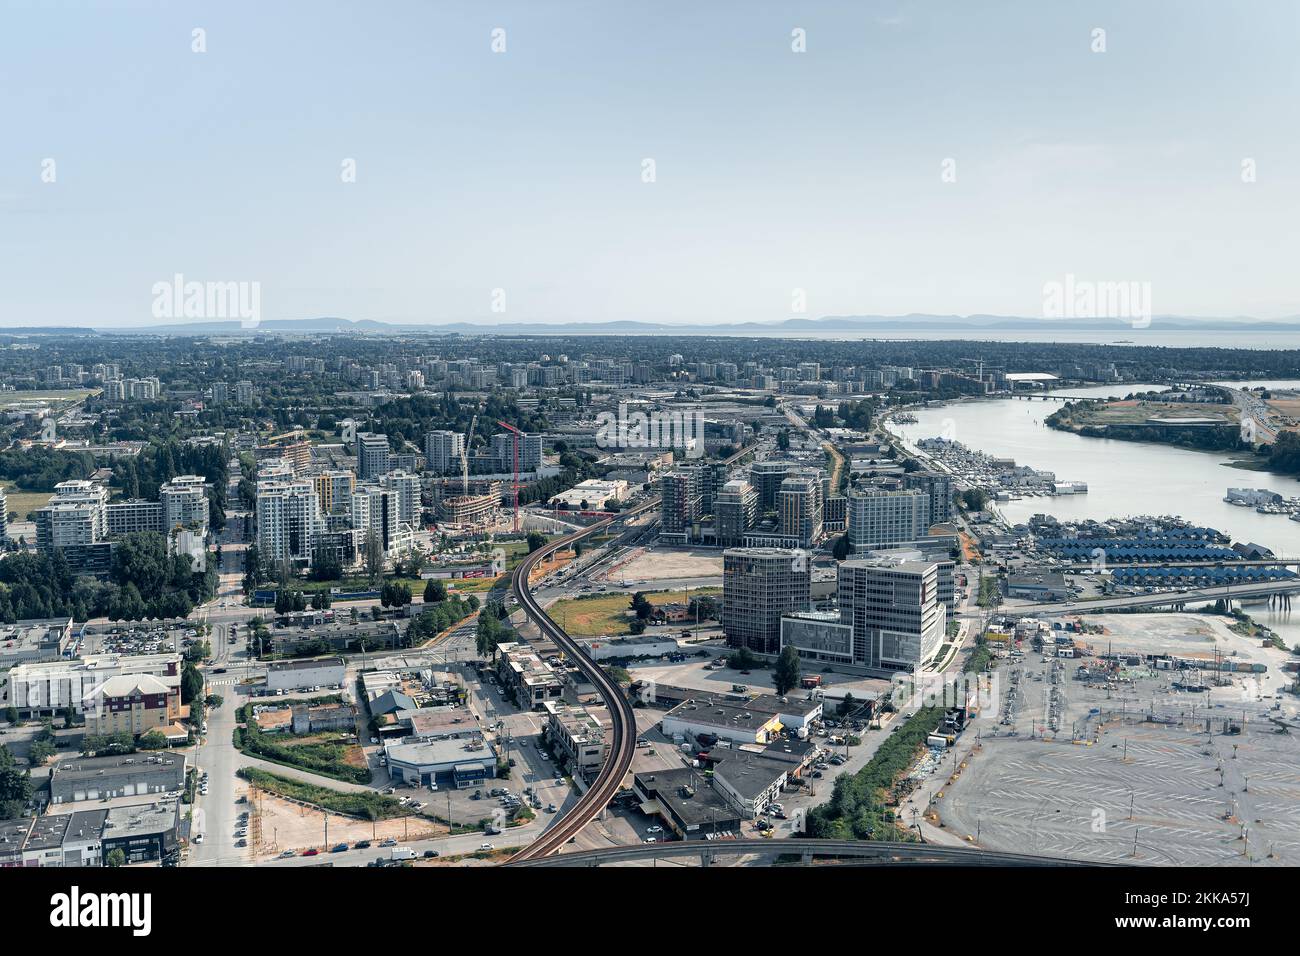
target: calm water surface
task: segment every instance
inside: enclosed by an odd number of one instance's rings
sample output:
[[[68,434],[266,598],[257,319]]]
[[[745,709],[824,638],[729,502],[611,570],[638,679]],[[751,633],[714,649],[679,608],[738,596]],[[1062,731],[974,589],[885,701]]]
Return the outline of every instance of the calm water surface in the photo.
[[[1048,428],[1042,421],[1061,405],[1057,402],[1005,399],[959,403],[916,411],[917,423],[890,426],[911,448],[918,439],[943,436],[996,456],[1014,458],[1018,464],[1054,471],[1058,479],[1087,481],[1088,494],[1051,497],[1032,497],[998,504],[998,508],[1012,523],[1025,522],[1035,513],[1049,513],[1062,520],[1095,519],[1141,515],[1174,515],[1230,534],[1233,540],[1259,542],[1280,555],[1300,556],[1300,523],[1283,516],[1257,514],[1253,509],[1231,506],[1222,500],[1228,486],[1267,488],[1288,497],[1300,496],[1300,482],[1291,477],[1230,467],[1226,455],[1145,443],[1090,438]],[[1260,605],[1247,608],[1257,620],[1274,627],[1291,643],[1300,643],[1300,601],[1294,611],[1269,611]],[[1062,394],[1102,397],[1119,397],[1154,386],[1125,384],[1062,389]],[[1256,384],[1278,387],[1285,383],[1262,381]]]

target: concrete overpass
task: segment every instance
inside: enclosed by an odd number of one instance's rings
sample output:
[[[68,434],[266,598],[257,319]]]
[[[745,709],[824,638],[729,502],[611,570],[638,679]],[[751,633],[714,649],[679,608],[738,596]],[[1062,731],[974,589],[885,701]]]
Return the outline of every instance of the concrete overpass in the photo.
[[[795,839],[743,839],[708,841],[675,841],[650,845],[621,846],[535,858],[515,865],[529,867],[595,867],[620,864],[643,864],[661,860],[697,863],[702,866],[735,865],[738,857],[757,857],[769,864],[777,862],[793,865],[813,865],[819,862],[844,865],[1007,866],[1058,867],[1099,865],[1070,859],[991,851],[970,847],[955,847],[916,843]]]
[[[1108,562],[1105,570],[1112,571],[1133,568],[1155,568],[1160,567],[1181,568],[1190,567],[1221,568],[1254,566],[1271,567],[1300,567],[1300,558],[1275,557],[1270,559],[1223,559],[1211,561],[1189,561],[1171,560],[1144,562]],[[1057,566],[1056,570],[1068,573],[1081,573],[1090,570],[1097,570],[1097,564],[1089,562],[1081,562]]]
[[[1136,608],[1179,606],[1194,603],[1208,603],[1222,598],[1239,600],[1248,596],[1265,596],[1300,593],[1300,579],[1192,589],[1162,593],[1131,595],[1110,598],[1059,603],[1024,604],[1013,607],[1003,603],[999,608],[999,612],[1038,617],[1061,616]]]

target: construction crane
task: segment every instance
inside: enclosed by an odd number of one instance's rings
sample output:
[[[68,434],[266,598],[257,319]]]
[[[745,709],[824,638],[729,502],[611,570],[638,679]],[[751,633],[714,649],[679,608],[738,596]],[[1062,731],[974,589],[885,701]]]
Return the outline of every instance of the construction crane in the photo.
[[[468,453],[474,431],[477,421],[477,412],[475,412],[472,417],[471,423],[466,433],[461,453],[462,473],[462,495],[468,495]]]
[[[516,533],[520,530],[519,515],[519,439],[523,433],[517,428],[503,421],[498,420],[497,424],[503,427],[512,433],[513,451],[513,475],[512,490],[514,517],[513,529]]]

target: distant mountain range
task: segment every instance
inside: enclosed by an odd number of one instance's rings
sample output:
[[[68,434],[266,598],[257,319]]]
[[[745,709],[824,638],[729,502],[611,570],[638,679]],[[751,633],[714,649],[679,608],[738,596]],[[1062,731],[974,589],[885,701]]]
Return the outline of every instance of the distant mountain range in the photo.
[[[1012,316],[915,314],[900,316],[828,316],[816,319],[794,318],[776,322],[715,323],[684,325],[635,321],[482,324],[466,322],[410,324],[326,317],[303,319],[264,320],[257,327],[245,328],[239,320],[205,321],[125,328],[95,327],[0,327],[0,335],[122,335],[233,336],[267,334],[370,334],[381,335],[424,334],[528,336],[563,335],[715,335],[764,336],[873,333],[883,337],[904,337],[917,331],[1020,331],[1103,332],[1121,334],[1139,331],[1127,320],[1103,318],[1093,319],[1047,319]],[[1300,315],[1276,320],[1260,320],[1249,317],[1201,318],[1178,316],[1154,316],[1149,328],[1164,331],[1300,332]]]

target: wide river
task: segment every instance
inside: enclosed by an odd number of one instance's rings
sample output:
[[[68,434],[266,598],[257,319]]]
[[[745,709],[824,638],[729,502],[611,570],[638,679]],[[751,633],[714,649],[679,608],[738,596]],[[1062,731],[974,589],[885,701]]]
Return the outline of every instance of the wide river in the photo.
[[[1222,500],[1228,487],[1268,488],[1287,497],[1300,496],[1300,482],[1291,477],[1230,467],[1226,455],[1154,444],[1091,438],[1051,429],[1042,421],[1061,405],[1054,401],[1005,399],[963,402],[915,411],[917,423],[889,426],[911,448],[918,439],[942,436],[995,456],[1015,458],[1016,463],[1055,472],[1059,481],[1087,481],[1087,494],[1047,497],[1028,497],[996,505],[1011,523],[1025,522],[1034,513],[1049,513],[1062,520],[1150,515],[1174,515],[1228,533],[1234,541],[1257,542],[1284,556],[1300,556],[1300,523],[1280,515],[1260,515],[1251,508],[1232,506]],[[1270,612],[1259,605],[1248,609],[1256,619],[1277,629],[1291,643],[1300,642],[1300,610]],[[1127,384],[1061,389],[1063,395],[1118,397],[1153,386]],[[1300,387],[1300,382],[1233,383],[1239,387],[1255,384]]]

